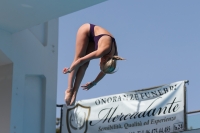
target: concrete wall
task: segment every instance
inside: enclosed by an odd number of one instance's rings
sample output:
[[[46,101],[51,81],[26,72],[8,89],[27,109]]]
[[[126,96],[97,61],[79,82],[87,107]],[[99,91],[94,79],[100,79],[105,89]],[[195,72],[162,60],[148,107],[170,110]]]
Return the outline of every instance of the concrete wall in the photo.
[[[13,70],[12,77],[12,89],[10,92],[11,98],[5,100],[4,104],[8,105],[11,109],[10,114],[10,120],[9,133],[55,133],[56,104],[57,76],[58,45],[58,19],[50,21],[22,31],[12,34],[0,30],[0,49],[13,64],[13,68],[9,68]],[[7,92],[9,90],[1,90],[2,94]],[[4,70],[0,66],[0,72]],[[0,65],[2,61],[3,62],[0,57]],[[2,128],[5,127],[0,127],[0,133]],[[2,114],[0,114],[1,119]]]
[[[1,49],[5,49],[7,46],[7,50],[11,44],[11,34],[5,31],[1,30],[0,31],[0,133],[8,133],[10,130],[10,118],[11,106],[12,88],[12,74],[13,66],[11,60],[3,53]]]
[[[11,106],[11,102],[12,86],[12,69],[13,67],[12,62],[11,64],[7,64],[3,65],[0,66],[0,133],[8,133],[10,129],[10,118]]]

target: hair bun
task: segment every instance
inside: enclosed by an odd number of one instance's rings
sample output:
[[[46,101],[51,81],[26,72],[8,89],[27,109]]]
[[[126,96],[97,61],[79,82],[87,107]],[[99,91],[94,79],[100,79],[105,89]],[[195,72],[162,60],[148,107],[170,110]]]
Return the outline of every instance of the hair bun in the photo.
[[[119,56],[113,56],[112,59],[117,60],[125,60],[125,59]]]

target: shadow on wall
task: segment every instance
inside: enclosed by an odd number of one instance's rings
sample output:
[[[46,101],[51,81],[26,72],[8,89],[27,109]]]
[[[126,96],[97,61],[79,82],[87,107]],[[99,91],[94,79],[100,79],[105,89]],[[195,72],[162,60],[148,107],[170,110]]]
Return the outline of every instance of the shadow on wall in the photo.
[[[12,86],[13,68],[13,64],[11,60],[0,50],[0,107],[4,107],[0,109],[0,133],[6,133],[10,132],[10,122],[11,104],[12,90]]]

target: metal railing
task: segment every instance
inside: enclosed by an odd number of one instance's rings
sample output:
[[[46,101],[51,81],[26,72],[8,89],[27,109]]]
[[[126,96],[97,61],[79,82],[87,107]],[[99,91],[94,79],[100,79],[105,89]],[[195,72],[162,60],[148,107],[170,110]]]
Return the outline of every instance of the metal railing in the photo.
[[[200,110],[197,110],[193,111],[187,112],[187,130],[199,129],[200,127]]]
[[[186,113],[189,114],[200,113],[200,110],[195,110],[197,111],[192,111]]]
[[[60,133],[61,133],[62,129],[62,119],[63,109],[63,105],[57,105],[55,106],[60,108]]]

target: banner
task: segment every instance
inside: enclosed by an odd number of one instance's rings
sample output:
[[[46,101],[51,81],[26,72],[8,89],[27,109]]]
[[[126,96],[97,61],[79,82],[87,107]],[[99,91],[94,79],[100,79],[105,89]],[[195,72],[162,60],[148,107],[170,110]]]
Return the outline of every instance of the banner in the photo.
[[[169,84],[151,88],[133,91],[125,93],[118,94],[106,96],[85,100],[78,101],[75,106],[63,106],[62,123],[62,133],[167,133],[183,131],[186,126],[185,123],[186,116],[185,111],[185,81],[181,81]]]

